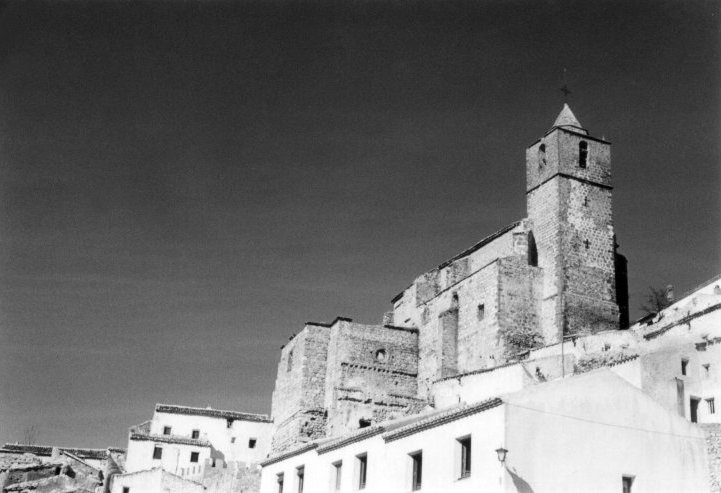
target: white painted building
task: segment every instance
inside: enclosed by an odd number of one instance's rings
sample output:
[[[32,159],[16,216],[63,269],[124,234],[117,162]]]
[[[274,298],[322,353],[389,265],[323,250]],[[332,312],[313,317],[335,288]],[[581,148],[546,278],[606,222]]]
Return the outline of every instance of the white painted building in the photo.
[[[688,421],[666,410],[649,396],[605,368],[585,374],[530,387],[518,392],[472,404],[466,404],[377,425],[340,438],[321,440],[263,462],[261,493],[309,493],[365,491],[375,493],[419,491],[429,493],[493,491],[500,492],[623,491],[624,481],[631,486],[633,492],[686,491],[708,491],[706,448],[703,432]],[[508,449],[504,465],[499,461],[497,449]]]
[[[140,481],[137,477],[144,477],[141,472],[148,474],[152,471],[161,470],[179,478],[200,484],[206,482],[218,484],[219,471],[226,470],[228,474],[235,475],[244,470],[250,475],[254,474],[258,463],[266,457],[270,448],[271,422],[267,415],[245,413],[233,411],[162,404],[157,404],[152,420],[130,428],[127,457],[125,466],[126,474],[114,476],[113,489],[121,488],[118,493],[136,493],[137,487],[130,484]]]

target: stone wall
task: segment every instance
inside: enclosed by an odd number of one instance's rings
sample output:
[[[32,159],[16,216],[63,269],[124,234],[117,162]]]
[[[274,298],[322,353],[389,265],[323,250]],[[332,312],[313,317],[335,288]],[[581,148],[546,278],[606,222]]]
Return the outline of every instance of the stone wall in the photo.
[[[707,449],[707,457],[709,468],[709,484],[711,492],[721,492],[721,424],[715,423],[713,424],[704,424],[700,425],[705,434]]]
[[[298,334],[282,349],[272,401],[272,413],[274,424],[273,442],[271,446],[272,452],[279,452],[300,443],[324,436],[325,424],[325,409],[324,411],[326,366],[330,333],[329,326],[321,324],[307,324],[302,331]]]

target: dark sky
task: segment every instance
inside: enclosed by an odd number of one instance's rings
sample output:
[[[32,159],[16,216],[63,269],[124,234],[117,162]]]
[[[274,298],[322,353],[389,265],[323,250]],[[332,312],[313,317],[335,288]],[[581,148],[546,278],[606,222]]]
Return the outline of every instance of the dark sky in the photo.
[[[367,323],[378,322],[390,299],[420,274],[525,214],[524,149],[548,129],[562,107],[563,67],[567,67],[571,108],[591,134],[613,141],[615,226],[621,250],[629,259],[631,302],[636,316],[648,286],[674,285],[679,293],[721,272],[721,187],[720,172],[721,46],[719,2],[691,2],[526,1],[412,2],[5,2],[0,12],[0,441],[23,440],[23,430],[35,424],[42,443],[84,446],[126,446],[127,427],[150,418],[156,401],[268,413],[279,347],[307,321],[329,321],[339,314]]]

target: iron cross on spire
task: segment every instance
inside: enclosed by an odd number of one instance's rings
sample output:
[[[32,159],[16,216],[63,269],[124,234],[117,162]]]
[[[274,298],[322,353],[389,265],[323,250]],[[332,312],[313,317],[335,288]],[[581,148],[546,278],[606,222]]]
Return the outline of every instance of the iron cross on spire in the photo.
[[[560,89],[561,91],[564,95],[564,102],[567,102],[568,96],[572,92],[568,89],[566,73],[566,68],[564,68],[564,84]]]

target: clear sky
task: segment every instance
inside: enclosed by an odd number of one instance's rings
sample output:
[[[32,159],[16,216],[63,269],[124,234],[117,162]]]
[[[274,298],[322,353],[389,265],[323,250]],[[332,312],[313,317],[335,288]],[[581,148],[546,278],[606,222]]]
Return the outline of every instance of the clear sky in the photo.
[[[719,3],[694,1],[526,1],[166,2],[2,2],[0,10],[0,442],[22,440],[24,428],[36,425],[41,443],[82,446],[126,446],[128,427],[150,418],[156,401],[268,413],[279,347],[307,321],[329,321],[339,314],[366,323],[379,322],[391,299],[420,274],[525,214],[524,149],[548,129],[562,107],[563,68],[568,68],[569,104],[591,134],[613,141],[614,219],[621,250],[628,258],[633,317],[649,286],[675,285],[677,294],[721,272],[721,182],[720,175],[721,45]]]

